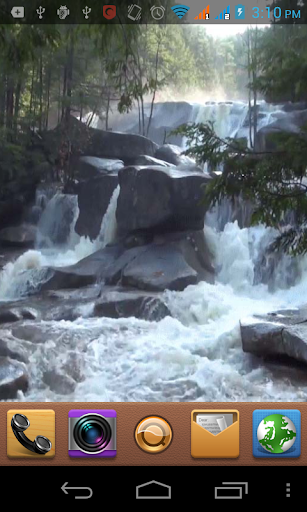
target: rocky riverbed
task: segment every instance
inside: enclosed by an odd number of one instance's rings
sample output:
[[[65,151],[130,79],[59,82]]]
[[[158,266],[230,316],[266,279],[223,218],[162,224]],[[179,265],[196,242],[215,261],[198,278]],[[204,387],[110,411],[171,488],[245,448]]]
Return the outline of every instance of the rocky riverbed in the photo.
[[[240,202],[224,204],[214,210],[206,211],[202,199],[203,191],[212,178],[187,157],[181,155],[182,149],[171,144],[158,144],[135,134],[104,132],[92,128],[88,147],[76,163],[76,190],[66,193],[58,186],[45,184],[37,187],[35,204],[27,205],[20,222],[10,225],[6,222],[0,233],[0,400],[38,401],[185,401],[294,401],[305,400],[307,395],[307,335],[306,259],[291,259],[280,254],[271,259],[265,250],[276,234],[272,230],[249,226],[250,209]],[[295,109],[289,113],[283,109],[260,130],[259,143],[265,146],[270,125],[274,132],[279,119],[283,119],[280,129],[294,125],[297,130],[304,115]],[[233,107],[238,137],[244,132],[243,107],[226,105],[230,113]],[[58,143],[57,129],[46,135],[44,143],[49,149]],[[154,116],[155,141],[165,128],[165,120]],[[239,110],[242,114],[241,126],[238,120]]]

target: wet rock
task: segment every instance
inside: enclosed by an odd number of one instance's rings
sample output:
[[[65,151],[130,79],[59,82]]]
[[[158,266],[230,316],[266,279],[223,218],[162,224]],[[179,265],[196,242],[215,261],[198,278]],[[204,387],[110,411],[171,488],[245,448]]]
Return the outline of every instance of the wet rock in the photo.
[[[32,308],[24,307],[18,307],[2,306],[0,312],[0,324],[17,322],[24,319],[33,320],[37,319],[39,316],[38,312]]]
[[[61,373],[55,369],[44,372],[42,381],[48,386],[49,386],[50,390],[58,394],[67,395],[74,392],[76,386],[76,382],[70,377]]]
[[[19,325],[12,328],[12,335],[16,338],[23,340],[29,341],[33,343],[38,344],[43,343],[52,338],[52,336],[47,332],[43,331],[43,329],[37,325],[30,325],[26,324],[24,325]]]
[[[87,180],[94,177],[100,176],[103,174],[117,174],[120,169],[124,167],[124,163],[122,160],[114,159],[101,158],[89,156],[83,156],[79,158],[77,163],[76,174],[80,179]]]
[[[147,155],[140,155],[133,161],[132,165],[141,166],[153,166],[171,167],[173,164],[170,163],[157,158],[152,157]]]
[[[29,379],[28,375],[26,371],[26,367],[23,363],[10,359],[6,357],[0,357],[0,400],[6,400],[13,399],[17,398],[18,391],[26,392],[29,386]]]
[[[111,131],[96,130],[92,129],[89,144],[86,152],[88,154],[102,158],[114,158],[123,160],[127,166],[134,159],[140,155],[145,155],[153,156],[158,146],[149,139],[143,136],[134,134]]]
[[[156,158],[169,163],[173,165],[177,166],[181,164],[195,166],[195,162],[190,158],[182,154],[184,150],[180,147],[172,144],[165,144],[157,149],[154,156]]]
[[[44,281],[40,287],[41,291],[84,287],[95,283],[99,280],[102,280],[111,273],[111,275],[113,266],[124,251],[123,245],[115,245],[117,246],[107,247],[94,253],[87,257],[81,260],[76,264],[71,266],[58,268],[52,267],[49,268]]]
[[[285,356],[300,362],[307,363],[307,313],[305,309],[303,310],[283,310],[260,316],[254,316],[243,319],[240,323],[243,351],[248,352],[263,357],[276,357]]]
[[[72,379],[77,383],[85,381],[84,368],[84,361],[82,357],[74,352],[67,353],[67,354],[65,363],[61,366],[61,370],[64,374]]]
[[[278,119],[274,122],[262,128],[257,132],[255,142],[255,149],[258,151],[274,151],[278,148],[275,140],[275,136],[279,134],[302,134],[301,128],[306,124],[307,120],[307,110],[299,111],[295,110],[291,112],[288,112],[286,116]]]
[[[202,231],[196,232],[179,232],[156,235],[152,243],[127,249],[123,243],[114,244],[96,252],[71,267],[49,268],[44,280],[40,286],[40,291],[62,289],[77,288],[103,281],[110,286],[120,284],[146,290],[162,290],[166,289],[181,290],[190,284],[194,284],[202,280],[212,283],[214,282],[214,268],[212,264],[212,256],[207,245]],[[70,310],[67,315],[72,315]]]
[[[13,226],[5,228],[0,231],[0,245],[7,247],[16,247],[29,248],[34,247],[36,236],[36,227],[32,225],[28,224],[24,224],[19,226]]]
[[[171,316],[171,313],[163,302],[158,296],[154,295],[145,294],[141,292],[110,292],[102,293],[101,297],[96,303],[94,309],[94,315],[99,317],[122,318],[134,317],[150,321],[158,321],[167,316]]]
[[[38,319],[39,315],[39,314],[35,309],[31,308],[23,308],[20,310],[22,315],[23,319],[30,320],[34,320]]]
[[[22,315],[19,309],[11,309],[5,308],[0,311],[0,324],[9,323],[13,323],[22,320]]]
[[[198,273],[188,265],[183,256],[176,247],[167,246],[151,245],[148,249],[137,257],[123,270],[121,282],[123,286],[130,286],[144,290],[161,291],[168,289],[182,291],[189,285],[198,283]]]
[[[88,237],[92,240],[94,240],[98,237],[100,230],[103,217],[105,215],[114,191],[118,184],[118,177],[115,175],[107,175],[91,179],[79,185],[78,199],[79,215],[75,226],[75,230],[79,235]]]
[[[0,357],[7,357],[21,362],[26,363],[28,362],[28,358],[25,352],[17,343],[12,340],[8,340],[0,339]]]
[[[140,230],[156,232],[195,230],[203,229],[206,208],[202,201],[204,193],[203,187],[210,181],[203,174],[186,172],[173,168],[163,168],[158,166],[145,168],[132,166],[124,169],[119,172],[120,193],[118,198],[116,214],[118,234],[123,235]]]

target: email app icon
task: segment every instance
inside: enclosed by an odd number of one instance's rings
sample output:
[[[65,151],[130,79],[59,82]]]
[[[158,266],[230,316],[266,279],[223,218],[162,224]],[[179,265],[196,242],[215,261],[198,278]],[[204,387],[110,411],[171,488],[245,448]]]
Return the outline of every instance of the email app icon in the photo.
[[[193,410],[191,414],[191,455],[195,458],[237,458],[239,455],[239,411],[235,410]]]

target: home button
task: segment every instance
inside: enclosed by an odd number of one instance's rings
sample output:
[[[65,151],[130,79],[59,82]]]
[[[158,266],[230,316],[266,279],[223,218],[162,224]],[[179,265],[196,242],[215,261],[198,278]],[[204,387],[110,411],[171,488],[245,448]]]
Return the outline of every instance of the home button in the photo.
[[[136,486],[136,499],[171,499],[171,486],[164,484],[154,480],[149,481],[149,482]]]

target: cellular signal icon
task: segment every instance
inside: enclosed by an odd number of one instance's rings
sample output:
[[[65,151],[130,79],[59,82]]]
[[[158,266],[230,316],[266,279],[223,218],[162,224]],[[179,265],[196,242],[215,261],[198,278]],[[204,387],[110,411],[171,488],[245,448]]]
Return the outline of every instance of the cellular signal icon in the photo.
[[[187,12],[190,8],[190,7],[183,5],[179,4],[181,5],[176,5],[172,7],[171,8],[176,15],[177,15],[179,19],[183,19],[182,18]]]
[[[199,13],[200,14],[193,19],[205,19],[203,20],[207,19],[208,21],[209,17],[209,6],[210,8],[209,4],[203,11]]]
[[[218,16],[214,19],[219,19],[230,20],[230,5],[228,5],[227,8],[222,11],[219,16]]]
[[[235,19],[245,19],[245,6],[241,4],[239,4],[235,6]]]

